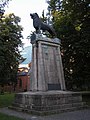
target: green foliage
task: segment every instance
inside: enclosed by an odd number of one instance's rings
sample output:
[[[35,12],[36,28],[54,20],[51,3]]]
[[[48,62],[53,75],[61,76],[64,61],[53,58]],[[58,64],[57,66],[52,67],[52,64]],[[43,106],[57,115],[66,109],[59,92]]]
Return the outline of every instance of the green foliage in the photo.
[[[0,0],[0,5],[1,7],[5,7],[8,3],[10,0]]]
[[[62,53],[63,51],[63,56],[62,56],[66,82],[67,88],[68,89],[75,89],[73,88],[80,89],[90,89],[90,61],[90,22],[90,5],[89,0],[62,0],[64,1],[56,0],[49,0],[49,14],[51,9],[52,20],[57,33],[58,38],[60,38],[62,42],[61,49]]]
[[[1,19],[2,18],[5,11],[4,9],[7,4],[8,6],[8,4],[10,0],[0,0],[0,21]]]
[[[20,54],[20,52],[18,48],[22,46],[22,43],[21,38],[23,37],[22,34],[22,30],[23,30],[21,26],[18,23],[20,22],[20,18],[19,17],[14,15],[15,14],[10,14],[7,16],[3,16],[0,21],[0,84],[2,85],[12,82],[10,83],[16,82],[17,69],[18,69],[19,60],[23,59],[22,58]]]

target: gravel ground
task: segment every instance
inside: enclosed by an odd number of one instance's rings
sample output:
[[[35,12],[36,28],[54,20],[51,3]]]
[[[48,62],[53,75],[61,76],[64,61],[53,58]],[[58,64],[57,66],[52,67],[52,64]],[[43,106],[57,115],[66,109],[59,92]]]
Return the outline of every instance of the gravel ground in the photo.
[[[90,120],[90,109],[79,110],[71,112],[67,112],[53,115],[43,116],[38,116],[32,115],[25,113],[21,112],[17,112],[17,111],[6,108],[0,108],[0,112],[11,116],[15,116],[21,118],[23,118],[25,120]]]

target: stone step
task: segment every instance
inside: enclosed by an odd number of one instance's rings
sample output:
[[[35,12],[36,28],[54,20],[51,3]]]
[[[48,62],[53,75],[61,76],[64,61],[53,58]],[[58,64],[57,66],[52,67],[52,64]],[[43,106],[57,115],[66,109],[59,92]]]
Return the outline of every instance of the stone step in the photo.
[[[12,107],[13,109],[17,109],[18,111],[18,109],[22,111],[26,111],[32,113],[40,114],[55,113],[60,112],[67,111],[71,110],[70,111],[77,109],[80,109],[86,107],[86,106],[85,102],[82,102],[82,96],[79,94],[71,92],[62,92],[54,91],[52,92],[44,92],[28,93],[30,92],[26,93],[22,93],[16,94],[14,103],[13,103]]]
[[[82,110],[80,109],[88,108],[88,106],[86,105],[81,105],[83,106],[73,107],[75,106],[69,107],[69,106],[65,108],[65,107],[60,109],[56,109],[46,110],[34,110],[36,109],[31,110],[26,108],[17,107],[13,106],[14,107],[11,106],[8,108],[13,109],[17,111],[22,111],[30,114],[39,115],[43,115],[56,114],[64,112],[69,112],[77,110]]]

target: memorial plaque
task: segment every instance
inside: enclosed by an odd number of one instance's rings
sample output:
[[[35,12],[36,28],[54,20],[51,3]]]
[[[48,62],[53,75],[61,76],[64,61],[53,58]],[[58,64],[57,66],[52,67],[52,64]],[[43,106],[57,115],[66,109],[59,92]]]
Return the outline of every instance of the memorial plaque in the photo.
[[[60,84],[48,84],[48,90],[60,90],[61,89]]]

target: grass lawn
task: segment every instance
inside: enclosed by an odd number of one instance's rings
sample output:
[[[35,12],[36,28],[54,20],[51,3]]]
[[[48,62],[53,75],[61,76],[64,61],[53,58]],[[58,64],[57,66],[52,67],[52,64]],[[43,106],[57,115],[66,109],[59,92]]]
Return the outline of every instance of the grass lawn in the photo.
[[[14,99],[14,95],[16,94],[13,93],[5,93],[4,95],[0,95],[0,108],[5,107],[7,107],[11,105]]]
[[[6,93],[2,95],[0,95],[0,108],[11,106],[14,99],[14,95],[16,94],[13,93]],[[0,113],[0,120],[24,120],[16,117],[10,116]]]
[[[0,120],[23,120],[25,119],[21,119],[16,117],[10,116],[0,113]]]

